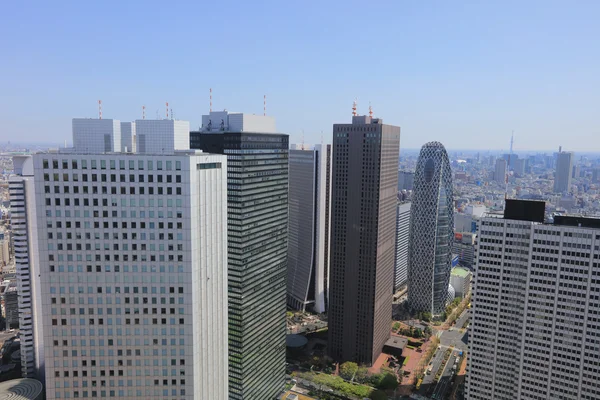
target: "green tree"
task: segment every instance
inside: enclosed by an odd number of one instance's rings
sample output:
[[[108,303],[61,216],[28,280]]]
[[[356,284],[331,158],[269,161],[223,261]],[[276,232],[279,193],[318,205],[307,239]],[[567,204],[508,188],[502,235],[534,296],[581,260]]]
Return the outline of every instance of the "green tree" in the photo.
[[[357,382],[364,383],[368,381],[368,368],[365,366],[360,366],[357,371],[355,375],[355,381]]]
[[[383,381],[384,374],[378,373],[374,374],[373,373],[370,377],[370,381],[373,386],[375,387],[379,387],[379,384],[380,386],[382,379]]]
[[[432,317],[432,314],[429,312],[426,312],[422,313],[421,319],[428,322],[431,321]]]
[[[371,393],[370,398],[372,400],[387,400],[388,398],[388,396],[383,392],[379,390],[376,390]]]
[[[395,322],[393,325],[392,329],[394,330],[392,331],[398,331],[399,327],[400,329],[400,324],[399,322]]]
[[[424,329],[424,334],[426,338],[429,338],[432,334],[432,330],[430,326],[426,326]]]
[[[356,363],[352,362],[346,362],[340,365],[340,376],[345,379],[347,380],[351,380],[354,376],[356,373],[358,369],[358,365]]]
[[[415,330],[413,334],[413,337],[418,338],[422,338],[423,336],[423,331],[419,328],[415,329]]]
[[[377,387],[380,389],[385,390],[393,390],[397,388],[398,384],[397,377],[392,373],[388,372],[388,373],[383,374],[383,376]]]

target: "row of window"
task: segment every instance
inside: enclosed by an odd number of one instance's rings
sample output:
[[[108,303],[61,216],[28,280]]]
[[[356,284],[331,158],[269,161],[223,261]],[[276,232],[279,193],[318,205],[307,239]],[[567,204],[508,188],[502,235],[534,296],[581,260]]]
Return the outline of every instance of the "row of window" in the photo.
[[[146,165],[146,170],[153,170],[156,163],[156,170],[163,170],[163,164],[167,171],[172,170],[173,161],[161,161],[147,160],[146,162],[143,160],[138,160],[137,166],[137,170],[144,170]],[[43,159],[42,164],[44,169],[50,169],[50,164],[54,170],[59,169],[59,164],[64,171],[69,169],[69,160],[63,158],[60,163],[58,159]],[[121,170],[125,170],[127,164],[130,171],[136,169],[136,165],[135,160],[128,160],[128,164],[125,160],[118,160],[119,168]],[[71,160],[71,169],[76,170],[81,166],[81,169],[88,169],[88,160],[82,159],[79,165],[79,160]],[[96,160],[89,160],[90,161],[89,165],[90,169],[98,169],[98,164],[100,165],[100,169],[107,169],[107,160],[100,160],[100,163]],[[117,160],[108,160],[109,169],[115,170],[117,165]],[[175,170],[181,170],[181,161],[175,161]]]

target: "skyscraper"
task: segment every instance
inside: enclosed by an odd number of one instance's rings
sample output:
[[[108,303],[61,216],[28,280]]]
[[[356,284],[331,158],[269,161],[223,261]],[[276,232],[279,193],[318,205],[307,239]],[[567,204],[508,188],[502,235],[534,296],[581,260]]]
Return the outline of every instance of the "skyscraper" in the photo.
[[[394,292],[398,291],[401,287],[407,283],[408,275],[408,258],[409,250],[410,228],[410,216],[411,202],[399,202],[397,206],[396,235],[396,252],[394,274]]]
[[[202,115],[202,129],[190,134],[191,147],[214,153],[226,154],[228,158],[228,239],[229,263],[228,267],[229,311],[229,381],[230,399],[261,400],[273,398],[283,389],[285,382],[285,366],[287,242],[288,210],[288,135],[276,133],[275,118],[223,111]]]
[[[333,131],[332,242],[330,272],[330,306],[328,315],[329,331],[329,352],[333,358],[342,361],[350,360],[370,364],[376,360],[389,336],[392,308],[392,284],[394,276],[397,188],[400,127],[384,125],[382,120],[365,116],[353,116],[351,124],[334,124]]]
[[[308,307],[319,313],[326,312],[328,304],[329,260],[331,213],[330,201],[331,195],[331,145],[316,145],[314,150],[289,150],[289,228],[287,290],[288,306],[303,311]]]
[[[176,134],[189,141],[189,125],[181,121],[137,121],[137,132],[153,143],[161,143],[161,152],[151,150],[142,154],[120,152],[119,121],[74,119],[73,124],[74,149],[14,157],[15,175],[10,181],[11,208],[13,212],[18,279],[23,292],[19,300],[23,370],[24,375],[45,380],[47,399],[90,397],[136,398],[227,399],[227,348],[226,157],[189,150],[189,145],[169,149],[167,143],[177,143]]]
[[[506,184],[507,162],[505,159],[497,159],[495,165],[494,180],[498,183],[502,185]]]
[[[482,220],[480,233],[472,308],[472,319],[469,336],[466,398],[470,400],[596,399],[600,398],[600,390],[598,386],[600,326],[597,319],[600,314],[600,219],[555,216],[554,223],[544,223],[544,202],[508,200],[504,219],[487,217]]]
[[[408,301],[411,308],[416,312],[428,312],[432,314],[439,314],[443,312],[446,304],[451,267],[454,217],[454,208],[452,174],[447,153],[443,145],[438,142],[429,142],[422,147],[417,163],[415,178],[415,185],[411,209],[411,219],[409,261],[408,282]]]
[[[573,152],[562,152],[557,153],[555,176],[554,185],[554,193],[565,193],[570,192],[571,188],[571,184],[573,164]]]

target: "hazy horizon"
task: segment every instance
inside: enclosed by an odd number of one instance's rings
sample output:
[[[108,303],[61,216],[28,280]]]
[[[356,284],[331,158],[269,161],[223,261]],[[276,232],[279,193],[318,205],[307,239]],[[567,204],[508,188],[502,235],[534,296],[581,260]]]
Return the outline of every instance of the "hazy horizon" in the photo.
[[[213,110],[225,109],[258,114],[263,114],[263,95],[267,95],[267,114],[275,117],[279,131],[291,134],[291,141],[300,141],[304,129],[306,143],[321,143],[320,135],[331,136],[332,123],[350,122],[352,102],[357,97],[359,114],[366,114],[371,103],[375,116],[402,128],[401,147],[416,148],[429,141],[438,140],[449,148],[508,149],[512,130],[515,134],[514,151],[533,151],[538,147],[579,151],[600,150],[600,127],[597,121],[597,106],[600,102],[600,54],[596,51],[600,28],[595,17],[600,14],[600,2],[519,1],[468,3],[411,3],[386,1],[368,5],[356,1],[308,3],[267,1],[253,2],[153,4],[107,0],[100,6],[94,3],[8,2],[3,9],[5,18],[0,26],[4,63],[0,64],[0,75],[5,77],[0,94],[0,141],[19,139],[33,141],[54,137],[58,143],[71,139],[71,117],[98,117],[97,100],[103,100],[103,117],[129,121],[141,118],[144,104],[147,118],[165,117],[167,100],[177,119],[189,120],[194,130],[209,109],[209,88],[213,89]]]

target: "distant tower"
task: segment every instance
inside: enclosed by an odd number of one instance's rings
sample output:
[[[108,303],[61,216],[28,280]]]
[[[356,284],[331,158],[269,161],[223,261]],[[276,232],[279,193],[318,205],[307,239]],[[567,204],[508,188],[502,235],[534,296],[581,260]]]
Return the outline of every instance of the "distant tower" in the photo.
[[[572,174],[574,153],[570,152],[564,152],[560,151],[557,155],[555,175],[554,188],[554,193],[565,193],[570,192],[571,188],[571,182]]]
[[[352,112],[353,117],[354,116],[357,116],[357,100],[356,97],[353,103]]]
[[[448,155],[443,145],[438,142],[429,142],[422,147],[416,166],[413,195],[411,210],[408,279],[408,298],[409,306],[416,312],[428,312],[432,314],[440,314],[445,310],[451,269],[454,217],[454,208],[452,174]]]
[[[102,118],[102,101],[100,100],[98,100],[98,104],[99,116],[100,121]]]

